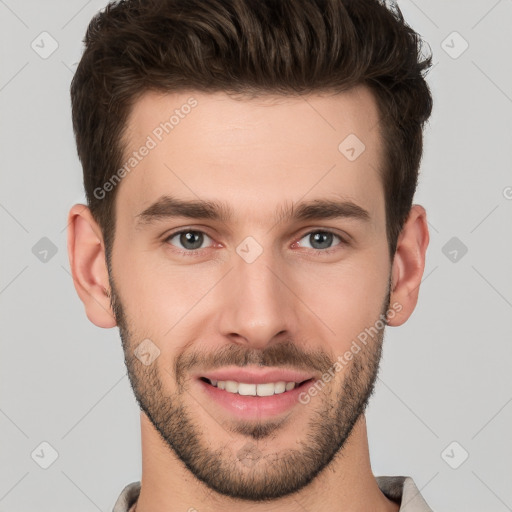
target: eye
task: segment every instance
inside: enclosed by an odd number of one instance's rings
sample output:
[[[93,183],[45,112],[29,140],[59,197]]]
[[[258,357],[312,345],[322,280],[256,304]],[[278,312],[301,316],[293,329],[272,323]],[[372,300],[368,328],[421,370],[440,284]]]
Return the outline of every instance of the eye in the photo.
[[[211,240],[210,237],[201,231],[187,229],[172,234],[164,240],[179,249],[186,249],[181,252],[190,252],[202,248],[205,238]],[[176,239],[179,245],[171,241],[174,239]]]
[[[202,231],[190,229],[186,229],[173,233],[165,238],[164,242],[176,247],[178,251],[187,255],[192,255],[199,254],[201,249],[204,249],[203,245],[208,239],[212,243],[212,239]],[[341,236],[326,230],[316,230],[305,234],[295,245],[299,245],[302,240],[306,240],[306,247],[311,249],[319,253],[326,254],[333,252],[337,250],[337,246],[347,243]],[[332,245],[336,238],[340,242],[333,247]]]
[[[340,236],[329,231],[321,230],[315,230],[317,231],[312,231],[306,234],[298,243],[302,240],[306,240],[310,244],[309,248],[325,253],[329,253],[335,250],[335,248],[331,248],[334,239],[338,239],[340,243],[336,245],[341,245],[346,242]]]

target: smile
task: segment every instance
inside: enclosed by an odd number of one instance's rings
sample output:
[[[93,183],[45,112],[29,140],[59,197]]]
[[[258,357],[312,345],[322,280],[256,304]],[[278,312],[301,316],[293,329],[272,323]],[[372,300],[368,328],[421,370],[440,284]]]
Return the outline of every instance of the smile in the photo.
[[[219,380],[202,378],[207,382],[213,386],[232,394],[238,394],[244,396],[254,396],[267,397],[287,392],[304,383],[305,381],[297,383],[292,381],[288,382],[282,381],[262,383],[257,384],[240,382],[229,380]]]
[[[295,406],[300,404],[299,396],[314,380],[313,378],[301,381],[277,381],[250,383],[241,381],[208,379],[202,376],[196,380],[200,390],[207,398],[206,406],[214,414],[227,413],[238,420],[260,420],[269,419],[278,415],[291,411]]]

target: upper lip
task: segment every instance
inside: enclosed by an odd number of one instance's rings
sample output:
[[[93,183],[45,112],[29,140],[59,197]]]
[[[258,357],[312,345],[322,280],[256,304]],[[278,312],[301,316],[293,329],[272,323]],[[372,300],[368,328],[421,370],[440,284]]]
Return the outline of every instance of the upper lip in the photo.
[[[251,384],[259,384],[283,381],[300,383],[313,378],[313,375],[295,370],[272,368],[263,369],[237,368],[225,368],[197,375],[197,379],[203,377],[209,380],[226,381],[233,381]]]

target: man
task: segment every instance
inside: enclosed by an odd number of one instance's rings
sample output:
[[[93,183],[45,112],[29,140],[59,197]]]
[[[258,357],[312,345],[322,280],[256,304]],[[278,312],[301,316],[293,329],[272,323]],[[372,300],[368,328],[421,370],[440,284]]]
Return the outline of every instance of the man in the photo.
[[[416,306],[429,237],[424,208],[412,204],[422,150],[422,130],[433,104],[424,76],[431,59],[421,56],[420,38],[404,22],[400,11],[372,0],[129,0],[112,4],[92,20],[85,38],[85,50],[71,86],[73,123],[89,205],[74,205],[69,214],[68,248],[74,283],[90,321],[102,328],[119,327],[130,381],[141,411],[142,479],[125,487],[114,507],[114,512],[355,510],[368,511],[430,511],[411,477],[374,477],[371,469],[364,412],[377,376],[385,325],[403,325]]]

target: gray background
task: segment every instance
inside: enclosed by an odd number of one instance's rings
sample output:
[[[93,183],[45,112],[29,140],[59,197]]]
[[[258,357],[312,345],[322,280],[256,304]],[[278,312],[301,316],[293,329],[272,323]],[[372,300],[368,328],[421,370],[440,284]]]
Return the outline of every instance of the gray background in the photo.
[[[510,226],[512,203],[511,145],[512,103],[512,0],[490,1],[405,0],[398,2],[408,22],[431,44],[435,65],[428,78],[436,105],[427,131],[421,181],[416,200],[427,208],[432,235],[418,308],[405,326],[388,329],[378,387],[368,412],[371,459],[375,475],[411,475],[429,504],[437,511],[512,511],[511,368],[512,248]],[[66,217],[71,204],[84,201],[81,172],[73,140],[70,113],[69,84],[81,52],[81,40],[92,16],[106,1],[30,1],[0,0],[0,110],[1,169],[0,212],[2,257],[0,263],[1,350],[0,367],[0,511],[109,511],[124,485],[141,477],[139,413],[127,378],[117,329],[103,330],[89,323],[73,286],[66,249]],[[59,47],[45,59],[39,54],[52,49],[52,38]],[[59,456],[46,470],[39,466],[52,463],[52,448]]]

